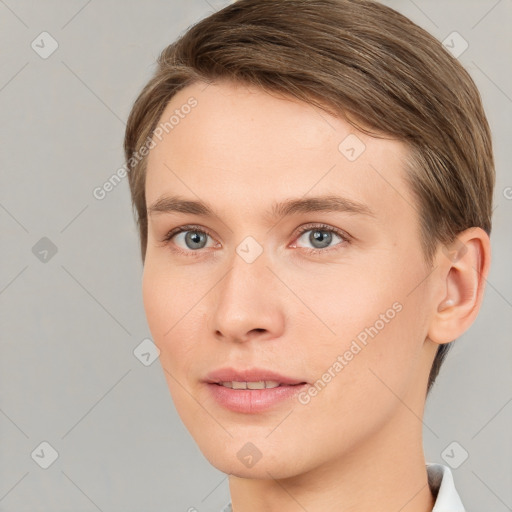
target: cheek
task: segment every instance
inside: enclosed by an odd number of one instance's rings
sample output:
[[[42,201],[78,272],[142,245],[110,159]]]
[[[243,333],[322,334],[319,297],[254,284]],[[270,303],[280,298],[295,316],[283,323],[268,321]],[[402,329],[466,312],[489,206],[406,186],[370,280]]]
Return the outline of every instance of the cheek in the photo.
[[[370,267],[365,271],[343,273],[343,279],[326,280],[321,293],[311,293],[312,289],[318,290],[318,281],[314,289],[308,280],[303,289],[304,297],[309,297],[306,301],[331,331],[317,323],[323,333],[310,341],[308,359],[314,377],[329,382],[326,387],[332,390],[339,388],[339,393],[332,394],[332,400],[339,404],[339,397],[348,394],[353,397],[358,396],[374,403],[376,397],[394,396],[386,386],[398,393],[403,392],[419,368],[425,329],[425,316],[421,288],[410,294],[424,275],[412,267],[410,273],[396,265],[379,265],[373,272]],[[328,401],[330,393],[326,392]]]
[[[180,331],[186,322],[186,307],[182,285],[169,272],[161,271],[159,267],[150,263],[145,264],[142,283],[142,291],[143,301],[147,322],[155,343],[161,351],[160,357],[162,364],[168,360],[176,360],[177,352],[189,345],[185,343],[179,343]]]
[[[168,313],[173,310],[172,305],[169,301],[170,297],[167,291],[167,284],[158,275],[151,265],[146,262],[144,269],[142,284],[142,289],[143,303],[149,328],[157,345],[161,342],[164,337],[166,332],[172,325],[172,320]]]
[[[309,360],[314,368],[316,395],[309,397],[304,395],[297,409],[303,413],[304,425],[308,426],[311,436],[324,448],[326,457],[330,450],[356,444],[359,440],[377,433],[403,405],[401,399],[407,402],[406,397],[411,387],[418,385],[418,372],[420,368],[420,351],[409,336],[413,334],[413,308],[404,307],[384,327],[377,322],[377,330],[373,330],[380,313],[385,313],[388,307],[372,309],[370,316],[365,312],[366,325],[357,323],[349,316],[345,317],[351,324],[347,331],[339,336],[335,344],[329,346],[326,342],[320,351],[312,351]],[[357,337],[360,333],[365,333],[365,343],[359,341],[364,337]],[[413,410],[416,406],[411,403],[407,405]],[[324,438],[332,440],[324,443]],[[340,439],[333,443],[332,439]]]
[[[332,351],[337,352],[348,349],[351,340],[371,326],[379,319],[379,315],[385,313],[397,299],[397,294],[381,272],[372,274],[371,268],[362,269],[355,266],[333,269],[329,272],[286,276],[289,284],[308,307],[311,312],[309,326],[305,326],[310,337],[314,330],[318,333],[310,344],[313,357],[319,357],[325,363],[325,356],[332,356]],[[396,312],[392,310],[389,316]]]
[[[194,360],[194,340],[200,339],[198,335],[187,322],[188,317],[186,313],[190,308],[185,303],[180,287],[185,285],[178,284],[175,278],[167,272],[163,272],[151,263],[144,267],[142,286],[143,301],[148,325],[154,342],[160,351],[159,359],[171,396],[179,415],[186,424],[188,423],[188,414],[195,410],[189,394],[183,390],[188,387],[187,376],[191,374]]]

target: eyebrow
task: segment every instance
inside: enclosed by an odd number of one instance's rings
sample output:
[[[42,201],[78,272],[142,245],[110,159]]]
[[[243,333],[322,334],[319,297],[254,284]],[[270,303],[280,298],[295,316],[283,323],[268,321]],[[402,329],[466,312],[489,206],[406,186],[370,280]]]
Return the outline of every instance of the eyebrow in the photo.
[[[328,212],[341,212],[364,215],[375,217],[375,212],[365,204],[346,198],[334,195],[326,195],[322,196],[294,199],[290,199],[280,202],[273,203],[269,211],[265,216],[268,220],[288,216],[299,213]],[[211,206],[202,201],[188,200],[178,196],[164,196],[155,201],[147,210],[148,215],[163,213],[181,213],[190,214],[208,217],[218,217]]]

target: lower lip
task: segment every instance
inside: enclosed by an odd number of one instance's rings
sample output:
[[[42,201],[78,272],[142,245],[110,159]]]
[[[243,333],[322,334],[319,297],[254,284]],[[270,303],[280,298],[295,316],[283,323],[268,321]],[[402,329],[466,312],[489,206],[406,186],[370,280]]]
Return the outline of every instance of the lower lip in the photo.
[[[275,388],[270,388],[254,390],[243,390],[228,388],[221,385],[208,383],[207,385],[213,397],[218,404],[232,411],[242,413],[257,413],[265,411],[275,406],[291,399],[307,386],[307,384],[289,385],[282,385]]]

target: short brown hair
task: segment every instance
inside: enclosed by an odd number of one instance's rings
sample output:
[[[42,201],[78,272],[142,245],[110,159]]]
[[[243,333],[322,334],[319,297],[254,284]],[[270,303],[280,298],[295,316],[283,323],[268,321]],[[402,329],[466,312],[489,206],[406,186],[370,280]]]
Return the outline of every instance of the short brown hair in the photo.
[[[209,83],[228,80],[295,97],[337,116],[342,116],[357,129],[375,136],[389,136],[405,142],[409,149],[407,180],[417,200],[422,244],[426,262],[431,264],[438,245],[453,242],[457,234],[473,226],[481,227],[490,235],[493,191],[495,180],[491,136],[479,93],[471,77],[457,60],[430,34],[396,11],[371,0],[239,0],[192,26],[177,40],[160,53],[156,72],[135,101],[127,123],[124,146],[133,206],[139,228],[142,260],[145,260],[148,227],[145,194],[146,157],[135,157],[151,137],[167,104],[178,91],[198,81]],[[439,345],[429,377],[427,395],[432,386],[451,343]]]

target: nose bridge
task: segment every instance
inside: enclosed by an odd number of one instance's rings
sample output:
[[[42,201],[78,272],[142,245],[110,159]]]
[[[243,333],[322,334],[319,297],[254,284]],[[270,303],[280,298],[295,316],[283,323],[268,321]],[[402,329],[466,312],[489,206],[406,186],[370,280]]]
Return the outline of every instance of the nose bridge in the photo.
[[[282,325],[283,313],[280,306],[278,291],[275,286],[273,273],[267,268],[269,262],[263,249],[255,240],[245,239],[237,247],[230,260],[228,272],[219,284],[214,297],[213,328],[218,336],[240,341],[248,340],[252,336],[252,332],[270,331],[271,336],[278,336]]]

